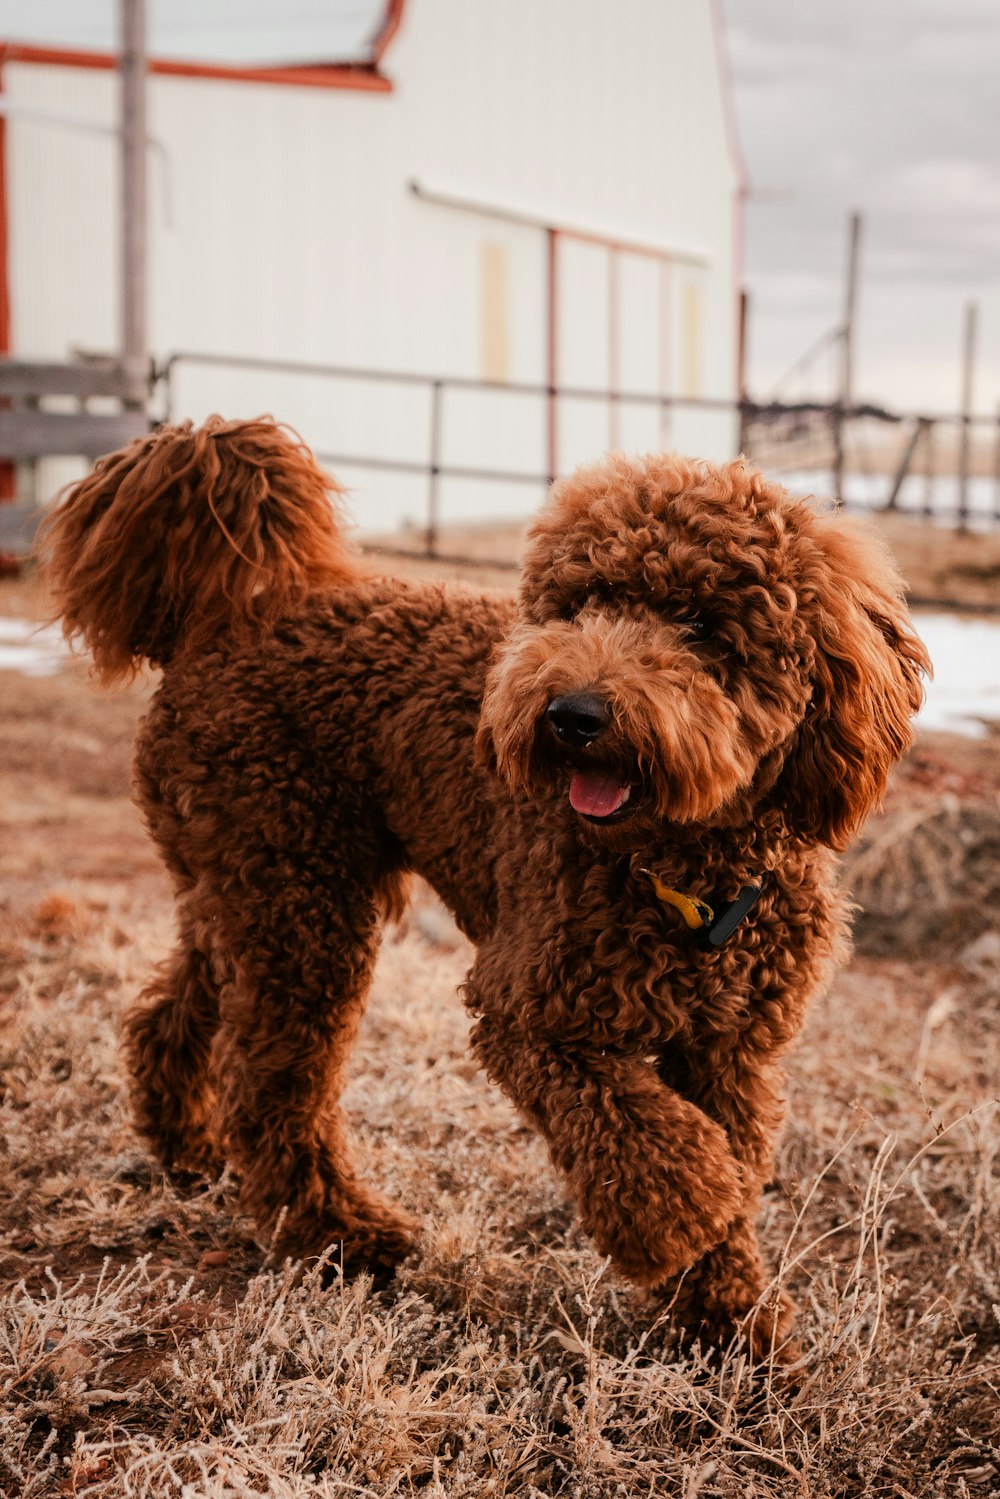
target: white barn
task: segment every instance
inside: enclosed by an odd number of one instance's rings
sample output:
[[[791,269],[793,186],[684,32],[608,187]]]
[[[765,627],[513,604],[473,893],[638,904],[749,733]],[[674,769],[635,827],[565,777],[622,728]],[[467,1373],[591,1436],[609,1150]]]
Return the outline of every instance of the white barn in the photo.
[[[227,356],[214,363],[177,358],[151,406],[175,417],[271,412],[293,423],[354,490],[353,511],[364,530],[424,517],[431,445],[441,474],[434,490],[444,518],[526,513],[541,495],[540,479],[612,447],[673,447],[717,458],[735,451],[738,341],[738,241],[741,174],[713,0],[341,0],[328,6],[331,30],[299,36],[290,18],[270,55],[312,60],[265,64],[249,30],[240,62],[233,29],[221,28],[215,58],[202,37],[169,36],[176,56],[198,41],[199,63],[151,62],[149,85],[150,352],[160,366],[176,355]],[[118,344],[118,84],[112,52],[74,47],[67,43],[0,42],[0,349],[26,359],[66,360],[78,352],[112,353]],[[436,419],[432,384],[274,368],[272,362],[438,378]],[[42,491],[67,478],[66,460],[45,462]],[[621,392],[680,398],[669,407],[614,399]],[[484,468],[535,481],[476,477]],[[550,396],[549,386],[606,394]]]

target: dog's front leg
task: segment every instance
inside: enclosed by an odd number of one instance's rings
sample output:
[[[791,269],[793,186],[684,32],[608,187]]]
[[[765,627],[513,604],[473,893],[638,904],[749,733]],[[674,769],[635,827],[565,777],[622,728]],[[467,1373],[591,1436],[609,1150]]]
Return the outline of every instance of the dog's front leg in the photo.
[[[656,1285],[693,1265],[723,1239],[743,1200],[743,1177],[720,1125],[664,1084],[643,1059],[561,1047],[550,1039],[527,1034],[506,1020],[482,1012],[472,1040],[487,1072],[546,1137],[554,1160],[569,1178],[584,1226],[601,1253],[609,1255],[618,1269],[640,1284]]]
[[[781,1358],[794,1357],[794,1347],[786,1341],[794,1320],[792,1303],[783,1290],[769,1283],[760,1253],[755,1222],[763,1186],[770,1174],[774,1141],[782,1117],[781,1074],[775,1062],[760,1061],[753,1050],[720,1036],[695,1065],[689,1061],[686,1094],[725,1129],[729,1144],[744,1173],[745,1200],[723,1239],[698,1262],[672,1297],[677,1318],[693,1333],[699,1332],[713,1342],[722,1345],[739,1331],[759,1357],[780,1351]]]

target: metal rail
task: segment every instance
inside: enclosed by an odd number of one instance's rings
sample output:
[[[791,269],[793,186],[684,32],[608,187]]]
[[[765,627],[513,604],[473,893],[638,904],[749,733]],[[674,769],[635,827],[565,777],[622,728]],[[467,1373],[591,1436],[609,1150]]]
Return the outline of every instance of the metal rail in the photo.
[[[424,555],[446,561],[437,549],[440,531],[440,481],[445,478],[545,487],[555,476],[546,472],[446,462],[444,455],[444,416],[448,392],[466,392],[539,398],[547,402],[550,412],[559,400],[608,403],[612,424],[623,405],[667,412],[684,409],[740,415],[742,431],[761,436],[787,419],[851,422],[867,419],[893,427],[912,422],[913,428],[896,471],[886,476],[886,495],[877,509],[900,511],[899,497],[917,450],[925,452],[926,497],[922,514],[950,521],[964,531],[975,517],[1000,527],[1000,417],[946,413],[905,414],[864,402],[843,409],[838,402],[805,401],[790,403],[683,396],[645,391],[614,390],[546,382],[494,381],[459,375],[429,375],[413,371],[363,368],[318,362],[178,350],[155,369],[155,378],[163,390],[166,420],[175,420],[175,371],[185,365],[329,379],[359,384],[424,390],[428,396],[428,438],[425,458],[392,458],[370,453],[321,451],[317,455],[323,463],[428,478]],[[945,426],[963,434],[976,427],[997,433],[993,479],[995,488],[992,511],[973,514],[968,501],[968,483],[959,485],[957,506],[948,510],[931,506],[934,431]]]

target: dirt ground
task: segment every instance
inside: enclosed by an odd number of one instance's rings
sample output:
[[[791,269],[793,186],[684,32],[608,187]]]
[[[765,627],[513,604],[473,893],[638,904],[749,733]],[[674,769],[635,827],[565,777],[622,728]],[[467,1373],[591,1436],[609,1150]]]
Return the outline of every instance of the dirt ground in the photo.
[[[172,939],[168,887],[129,798],[131,737],[151,684],[100,695],[80,662],[47,679],[0,672],[0,1027],[3,1133],[0,1157],[0,1494],[15,1496],[453,1495],[694,1496],[983,1496],[1000,1494],[1000,936],[1000,761],[995,742],[925,737],[896,779],[885,811],[847,861],[862,902],[858,954],[815,1010],[789,1062],[789,1115],[760,1226],[771,1264],[799,1305],[802,1358],[792,1374],[750,1368],[738,1348],[712,1359],[673,1346],[668,1312],[615,1279],[579,1232],[540,1144],[472,1065],[457,988],[469,954],[428,892],[387,935],[347,1101],[365,1170],[425,1221],[421,1248],[388,1289],[297,1275],[255,1244],[229,1177],[182,1195],[161,1174],[130,1127],[117,1039],[119,1019]],[[1000,576],[1000,545],[944,554],[938,533],[909,543],[930,577],[970,592]],[[40,615],[36,583],[0,579],[0,615]],[[455,553],[498,541],[469,533],[448,539]]]

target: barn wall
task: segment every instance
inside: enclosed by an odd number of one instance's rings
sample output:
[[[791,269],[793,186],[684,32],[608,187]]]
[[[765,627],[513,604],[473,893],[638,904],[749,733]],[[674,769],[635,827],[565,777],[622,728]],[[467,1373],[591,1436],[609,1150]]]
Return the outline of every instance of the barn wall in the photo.
[[[506,0],[503,6],[464,0],[410,0],[400,33],[385,61],[396,92],[377,94],[159,76],[150,78],[149,129],[164,150],[151,153],[151,346],[159,357],[181,348],[455,375],[482,376],[501,341],[509,380],[545,380],[545,237],[542,231],[420,202],[407,188],[413,178],[498,204],[524,205],[570,223],[598,223],[624,236],[697,246],[707,263],[662,271],[656,262],[623,255],[618,265],[619,379],[624,388],[680,390],[685,377],[685,316],[695,287],[700,394],[734,394],[734,295],[731,256],[734,171],[728,149],[706,0],[618,0],[615,6],[581,6],[574,0]],[[64,358],[74,347],[108,351],[117,344],[117,155],[113,136],[79,134],[17,116],[17,105],[113,124],[118,82],[111,72],[8,63],[4,89],[15,110],[9,132],[13,348],[23,356]],[[174,415],[273,411],[298,426],[318,450],[424,460],[429,414],[425,393],[212,369],[179,370]],[[545,403],[509,395],[451,395],[445,407],[445,456],[450,462],[545,471]],[[594,456],[616,438],[625,447],[676,445],[716,455],[731,450],[734,423],[727,417],[609,410],[605,401],[563,407],[559,416],[560,468]],[[607,251],[567,242],[560,250],[560,380],[603,386],[609,375]],[[426,482],[342,467],[364,526],[422,517]],[[441,487],[445,513],[523,511],[538,497],[525,489],[451,480]]]

